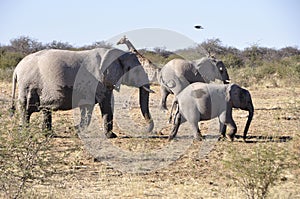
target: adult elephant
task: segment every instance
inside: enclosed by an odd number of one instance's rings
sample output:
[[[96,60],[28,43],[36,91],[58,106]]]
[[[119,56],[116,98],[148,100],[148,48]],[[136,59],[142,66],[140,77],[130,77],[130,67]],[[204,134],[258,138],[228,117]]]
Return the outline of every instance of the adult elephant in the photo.
[[[161,109],[167,109],[166,104],[167,98],[170,93],[176,95],[186,87],[190,84],[196,82],[202,82],[209,83],[217,80],[221,81],[226,84],[229,83],[229,76],[227,72],[226,68],[223,62],[212,58],[203,57],[205,58],[193,61],[189,61],[181,59],[174,59],[168,62],[160,71],[158,79],[161,86],[161,99],[160,103]]]
[[[18,83],[18,100],[20,104],[21,116],[24,123],[29,123],[30,117],[32,113],[42,110],[44,116],[43,125],[44,129],[51,130],[52,121],[51,110],[68,110],[76,107],[80,107],[81,115],[80,128],[86,128],[90,123],[92,111],[95,105],[99,103],[104,123],[104,132],[107,138],[113,138],[117,135],[112,132],[113,126],[113,103],[112,101],[113,89],[119,89],[120,83],[125,84],[130,86],[139,87],[139,92],[140,108],[143,115],[149,125],[147,129],[148,132],[152,131],[154,125],[149,110],[149,93],[150,89],[149,84],[148,77],[137,58],[135,54],[115,49],[96,48],[96,49],[83,51],[52,50],[45,50],[26,56],[17,66],[13,75],[12,110],[15,110],[14,100],[15,96],[16,83]]]

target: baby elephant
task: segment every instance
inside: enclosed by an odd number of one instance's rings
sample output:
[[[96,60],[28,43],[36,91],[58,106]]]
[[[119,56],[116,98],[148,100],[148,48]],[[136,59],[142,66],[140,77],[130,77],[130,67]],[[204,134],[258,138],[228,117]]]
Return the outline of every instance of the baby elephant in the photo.
[[[175,106],[178,105],[174,118],[174,125],[171,133],[169,137],[169,140],[173,139],[177,134],[180,124],[187,121],[191,124],[194,133],[195,139],[201,140],[202,136],[198,126],[198,122],[212,119],[218,116],[220,123],[220,132],[223,137],[227,136],[232,142],[237,131],[237,127],[232,117],[232,108],[239,108],[248,111],[249,115],[247,121],[244,131],[243,138],[245,140],[251,122],[253,117],[254,109],[252,102],[251,96],[248,90],[246,90],[235,84],[228,84],[224,85],[220,84],[208,84],[197,82],[188,86],[177,95],[174,101],[171,112],[170,121],[172,120],[172,113]],[[230,132],[226,134],[226,128],[227,124],[231,128]]]

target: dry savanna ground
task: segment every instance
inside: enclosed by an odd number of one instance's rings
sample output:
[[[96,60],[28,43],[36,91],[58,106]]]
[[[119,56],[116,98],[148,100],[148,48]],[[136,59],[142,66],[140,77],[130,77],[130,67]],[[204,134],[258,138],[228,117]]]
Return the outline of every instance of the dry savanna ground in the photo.
[[[172,125],[167,123],[169,112],[163,112],[158,109],[160,95],[158,86],[151,87],[157,92],[150,95],[150,105],[155,124],[156,134],[148,134],[142,133],[144,124],[138,106],[138,94],[137,89],[124,87],[115,96],[115,118],[114,131],[120,136],[115,139],[107,140],[103,138],[100,112],[97,107],[95,108],[92,127],[87,132],[79,132],[79,138],[73,126],[77,123],[76,115],[78,111],[58,111],[53,114],[53,125],[55,136],[50,139],[49,156],[57,157],[60,161],[50,162],[48,166],[52,170],[51,175],[45,175],[43,180],[30,180],[23,196],[27,198],[244,198],[241,188],[228,176],[228,172],[224,167],[223,160],[230,155],[228,149],[234,147],[238,153],[256,153],[259,145],[287,148],[299,158],[300,150],[300,87],[267,87],[260,85],[249,88],[255,108],[255,115],[248,134],[248,142],[243,142],[239,137],[233,142],[216,140],[217,130],[215,122],[203,122],[199,124],[205,139],[200,142],[193,141],[188,124],[182,125],[175,140],[169,143],[166,138],[170,131]],[[298,166],[285,169],[277,183],[271,187],[270,198],[300,198],[300,172],[298,159]],[[10,121],[6,111],[9,107],[9,102],[11,83],[0,82],[0,107],[1,114],[0,121]],[[239,110],[234,110],[234,118],[238,127],[238,135],[241,135],[246,121],[247,113]],[[31,120],[38,121],[42,114],[36,112]],[[169,97],[168,102],[169,106],[173,97]]]

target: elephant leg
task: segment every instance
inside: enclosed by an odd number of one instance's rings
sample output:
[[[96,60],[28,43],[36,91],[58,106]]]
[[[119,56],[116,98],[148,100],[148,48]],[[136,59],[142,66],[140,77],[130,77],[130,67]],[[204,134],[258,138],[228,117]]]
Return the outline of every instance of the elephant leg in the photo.
[[[181,114],[178,112],[177,112],[174,117],[174,121],[173,128],[171,134],[170,133],[168,140],[169,138],[169,141],[175,138],[176,135],[178,131],[179,127],[181,123]]]
[[[22,109],[20,115],[21,115],[20,120],[20,127],[25,127],[25,128],[29,127],[30,119],[31,116],[33,112],[30,111],[26,109]]]
[[[163,110],[167,110],[167,103],[166,105],[167,101],[167,98],[170,93],[164,86],[161,86],[160,91],[161,89],[161,93],[162,97],[161,95],[160,109]]]
[[[36,90],[32,90],[28,91],[25,91],[21,93],[21,98],[22,100],[20,104],[21,108],[22,123],[22,127],[23,126],[29,127],[28,126],[30,122],[30,118],[33,112],[38,112],[39,110],[38,108],[40,104],[39,97],[36,92]]]
[[[231,141],[235,140],[234,139],[234,137],[237,131],[237,127],[234,121],[232,120],[231,122],[227,124],[230,128],[230,129],[229,133],[226,133],[226,137]]]
[[[80,128],[84,129],[88,127],[91,121],[93,107],[95,106],[91,105],[82,105],[78,108],[80,108],[81,118],[80,124]]]
[[[202,139],[201,131],[200,130],[198,124],[199,121],[201,121],[201,116],[199,112],[198,113],[197,108],[193,102],[192,100],[189,106],[185,105],[187,104],[182,104],[183,108],[184,107],[181,111],[183,115],[191,126],[195,141],[196,140],[201,141]],[[190,111],[191,110],[193,111]]]
[[[220,122],[220,133],[222,138],[224,138],[226,135],[227,124],[226,126],[225,124]]]
[[[104,130],[104,132],[107,138],[116,138],[117,136],[116,134],[112,132],[113,126],[113,107],[111,103],[112,95],[112,91],[108,91],[105,95],[104,101],[103,99],[101,103],[99,103],[102,115]]]
[[[27,110],[23,110],[21,114],[21,126],[27,127],[29,126],[30,118],[32,113],[31,113]]]
[[[227,125],[225,124],[226,120],[226,112],[224,112],[220,114],[219,117],[219,122],[220,126],[219,131],[221,135],[219,138],[219,140],[220,140],[226,137],[226,133]]]
[[[192,125],[192,129],[194,134],[194,139],[200,141],[202,140],[202,137],[201,132],[198,126],[198,121],[196,121],[191,124]]]
[[[20,97],[19,105],[20,113],[20,127],[28,127],[30,120],[31,113],[29,112],[27,104],[28,104],[27,99],[27,97]]]
[[[43,120],[42,129],[44,130],[51,131],[52,127],[52,113],[50,109],[44,109],[42,110],[43,116]]]

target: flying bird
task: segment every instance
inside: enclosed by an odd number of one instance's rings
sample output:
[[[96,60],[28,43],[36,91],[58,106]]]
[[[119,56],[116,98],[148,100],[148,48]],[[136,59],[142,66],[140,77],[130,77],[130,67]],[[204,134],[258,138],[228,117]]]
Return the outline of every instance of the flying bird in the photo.
[[[200,25],[195,25],[194,28],[197,29],[205,29]]]

